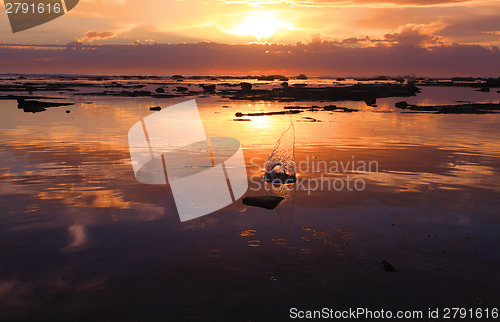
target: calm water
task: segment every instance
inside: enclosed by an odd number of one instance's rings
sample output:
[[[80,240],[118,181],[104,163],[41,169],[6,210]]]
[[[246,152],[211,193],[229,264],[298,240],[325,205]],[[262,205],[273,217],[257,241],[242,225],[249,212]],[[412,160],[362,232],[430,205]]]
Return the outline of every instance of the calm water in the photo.
[[[274,211],[242,205],[241,201],[200,219],[180,223],[169,186],[142,185],[135,180],[128,150],[127,131],[135,122],[152,113],[148,107],[173,105],[189,98],[162,99],[68,96],[75,106],[51,108],[35,115],[18,109],[15,100],[0,100],[0,319],[90,320],[148,321],[152,320],[261,321],[286,321],[291,306],[305,309],[338,308],[406,309],[423,310],[440,307],[499,307],[500,263],[500,115],[442,115],[401,113],[392,106],[401,99],[416,104],[453,104],[458,100],[478,102],[499,102],[500,93],[483,93],[467,88],[424,87],[417,97],[379,99],[376,107],[368,107],[362,102],[336,102],[340,106],[360,108],[358,113],[305,112],[294,116],[297,162],[322,162],[376,161],[379,172],[299,171],[299,183],[327,178],[332,180],[359,179],[365,183],[363,191],[310,191],[305,185],[290,191],[269,192],[261,182],[263,164],[290,120],[289,116],[249,117],[250,121],[233,121],[235,112],[278,111],[291,103],[231,101],[217,96],[196,97],[207,135],[236,137],[243,146],[250,183],[246,196],[278,193],[287,198]],[[386,273],[378,260],[387,260],[397,268],[395,273]],[[303,102],[299,105],[326,105],[330,103]]]

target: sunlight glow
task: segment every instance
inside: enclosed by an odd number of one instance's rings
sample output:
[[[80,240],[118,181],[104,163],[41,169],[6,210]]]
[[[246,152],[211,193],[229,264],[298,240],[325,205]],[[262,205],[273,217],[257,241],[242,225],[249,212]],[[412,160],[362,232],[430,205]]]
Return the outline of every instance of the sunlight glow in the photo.
[[[241,36],[252,36],[260,40],[267,39],[274,35],[281,30],[295,30],[294,25],[284,20],[274,13],[268,12],[260,12],[258,13],[253,13],[246,16],[238,23],[234,27],[228,31],[229,33]]]

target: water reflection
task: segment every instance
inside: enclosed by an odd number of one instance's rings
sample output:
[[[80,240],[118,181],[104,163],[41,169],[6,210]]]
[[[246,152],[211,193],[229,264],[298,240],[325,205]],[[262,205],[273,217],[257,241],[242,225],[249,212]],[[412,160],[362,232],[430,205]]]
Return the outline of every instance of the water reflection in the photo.
[[[297,188],[301,181],[320,178],[318,172],[298,173],[299,181],[289,189],[284,186],[262,186],[248,195],[277,195],[285,198],[275,210],[271,211],[236,203],[208,216],[180,224],[169,186],[142,185],[135,180],[131,166],[126,134],[131,125],[150,113],[149,106],[166,105],[166,101],[150,99],[105,99],[93,97],[77,102],[69,115],[57,107],[32,115],[18,110],[14,101],[0,101],[3,116],[0,120],[0,197],[2,201],[0,232],[0,301],[13,309],[4,312],[11,318],[37,313],[44,306],[67,317],[73,311],[90,312],[94,299],[104,311],[126,307],[140,295],[144,310],[164,307],[166,299],[175,310],[169,318],[181,320],[185,312],[208,311],[216,300],[219,309],[246,307],[257,294],[264,294],[269,303],[286,307],[293,302],[282,294],[291,294],[303,303],[362,303],[382,305],[376,298],[359,295],[359,289],[393,298],[387,283],[398,285],[399,295],[393,305],[411,303],[417,293],[427,307],[439,303],[472,305],[476,297],[489,304],[497,298],[498,272],[500,254],[497,246],[500,181],[500,148],[499,115],[408,115],[395,112],[390,99],[379,99],[377,108],[350,103],[345,106],[364,109],[357,113],[304,112],[301,116],[314,117],[323,122],[295,122],[297,163],[313,156],[322,161],[377,160],[380,171],[372,173],[328,173],[329,179],[361,178],[367,182],[364,191],[309,191]],[[290,103],[240,102],[208,97],[198,101],[208,137],[232,136],[242,143],[249,177],[262,181],[264,162],[280,134],[289,122],[289,116],[256,117],[248,122],[233,122],[234,113],[277,110]],[[422,94],[407,101],[416,104],[427,102],[443,104],[456,99],[481,100],[498,99],[498,95],[475,92],[424,88]],[[398,276],[386,279],[379,261],[385,257],[398,268]],[[436,285],[436,291],[430,294],[424,285]],[[462,297],[465,288],[470,295]]]

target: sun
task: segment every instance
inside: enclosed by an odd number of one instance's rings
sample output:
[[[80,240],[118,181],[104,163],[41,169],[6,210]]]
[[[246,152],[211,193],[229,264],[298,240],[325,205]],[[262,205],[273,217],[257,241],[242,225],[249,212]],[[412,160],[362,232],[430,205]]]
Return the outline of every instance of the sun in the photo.
[[[249,14],[243,17],[241,21],[228,30],[229,33],[241,36],[252,36],[259,40],[264,40],[269,38],[282,30],[294,30],[294,25],[280,18],[277,14],[270,12],[259,12]]]

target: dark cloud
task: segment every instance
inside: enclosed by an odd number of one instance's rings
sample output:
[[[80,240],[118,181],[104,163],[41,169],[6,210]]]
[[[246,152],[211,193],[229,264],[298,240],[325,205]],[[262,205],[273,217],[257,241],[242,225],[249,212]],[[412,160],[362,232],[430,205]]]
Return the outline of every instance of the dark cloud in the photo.
[[[471,15],[463,19],[451,23],[440,31],[440,35],[453,39],[458,42],[465,43],[496,43],[500,42],[500,20],[497,15]]]
[[[73,44],[63,47],[30,49],[4,45],[0,46],[0,70],[7,72],[40,73],[88,73],[102,74],[107,73],[128,74],[132,73],[153,74],[215,74],[236,73],[247,74],[257,71],[262,72],[279,70],[293,75],[302,72],[314,75],[367,75],[388,74],[393,75],[413,73],[418,75],[439,76],[469,75],[476,76],[500,76],[500,52],[497,47],[486,47],[475,45],[459,45],[420,47],[412,44],[422,42],[420,38],[414,41],[386,45],[384,40],[373,40],[362,38],[356,40],[378,42],[375,46],[367,47],[345,46],[335,42],[325,42],[319,41],[306,44],[299,43],[294,45],[266,44],[233,45],[214,43],[110,45]],[[355,42],[353,38],[346,42]]]

